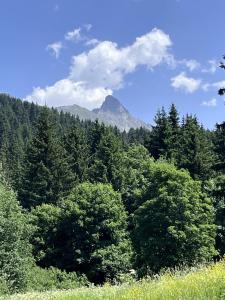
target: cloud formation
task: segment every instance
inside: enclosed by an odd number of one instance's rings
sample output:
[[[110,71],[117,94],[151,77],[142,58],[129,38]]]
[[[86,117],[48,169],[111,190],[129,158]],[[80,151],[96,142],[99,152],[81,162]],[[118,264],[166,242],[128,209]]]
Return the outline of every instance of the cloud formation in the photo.
[[[63,47],[62,42],[58,41],[60,42],[57,42],[47,45],[46,50],[50,51],[50,52],[55,58],[59,58],[60,54],[61,51]]]
[[[220,88],[224,88],[225,86],[225,81],[217,81],[219,82],[210,83],[206,83],[202,85],[202,89],[207,92],[207,91],[212,90],[216,90],[214,89],[219,90]]]
[[[191,77],[188,77],[185,72],[181,72],[180,74],[172,78],[171,79],[171,83],[172,87],[176,89],[177,90],[179,89],[184,91],[187,93],[192,93],[199,89],[201,86],[201,79],[195,79]]]
[[[189,60],[185,59],[182,60],[177,63],[181,63],[180,64],[185,66],[190,70],[188,71],[193,71],[199,69],[200,67],[200,63],[197,61],[193,59]]]
[[[89,23],[90,24],[85,24],[84,27],[86,30],[86,31],[90,31],[92,29],[93,25]]]
[[[219,66],[218,62],[216,60],[212,59],[208,61],[208,66],[209,64],[208,68],[206,68],[202,69],[203,74],[204,73],[207,73],[214,74],[218,68]]]
[[[55,106],[71,105],[75,104],[92,109],[98,107],[102,104],[102,99],[105,99],[106,96],[112,94],[112,90],[101,87],[92,88],[88,88],[84,82],[75,82],[68,79],[64,79],[57,81],[53,86],[48,86],[43,89],[39,87],[34,88],[32,94],[26,97],[26,100],[32,102],[36,102],[40,105]]]
[[[202,104],[203,106],[212,107],[216,107],[217,106],[217,102],[216,98],[212,98],[211,100],[207,101],[203,101]]]
[[[153,30],[142,36],[136,38],[133,44],[123,48],[119,48],[117,44],[110,41],[104,41],[100,42],[87,52],[82,53],[73,57],[68,77],[57,82],[54,85],[43,88],[39,87],[34,89],[32,93],[26,97],[27,100],[43,104],[43,102],[50,106],[52,105],[56,106],[74,104],[78,104],[89,109],[100,106],[107,94],[112,94],[114,90],[121,89],[124,85],[126,75],[135,72],[139,66],[146,66],[147,69],[153,69],[161,63],[169,64],[172,56],[169,52],[172,43],[168,35],[158,29]]]
[[[80,27],[78,28],[73,29],[75,30],[69,31],[65,34],[65,40],[72,41],[80,41],[81,39],[81,29]]]
[[[135,72],[136,68],[141,65],[145,66],[149,69],[151,69],[163,62],[166,62],[170,55],[168,50],[172,43],[168,35],[158,29],[154,29],[149,33],[137,38],[133,44],[124,48],[119,48],[117,44],[110,41],[104,41],[100,43],[88,52],[73,57],[72,61],[72,65],[70,69],[70,79],[76,81],[84,81],[90,86],[102,86],[114,89],[118,89],[123,87],[125,75]]]

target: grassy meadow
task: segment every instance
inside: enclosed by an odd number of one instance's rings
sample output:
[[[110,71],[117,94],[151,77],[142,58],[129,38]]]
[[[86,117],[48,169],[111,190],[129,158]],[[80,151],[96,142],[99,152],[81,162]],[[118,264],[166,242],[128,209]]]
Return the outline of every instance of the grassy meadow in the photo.
[[[197,299],[202,300],[225,299],[225,262],[220,262],[210,266],[194,269],[184,272],[166,273],[153,279],[147,279],[130,284],[126,284],[115,286],[111,286],[107,283],[102,287],[98,287],[80,288],[75,290],[61,291],[55,291],[43,293],[36,293],[20,294],[9,296],[0,297],[0,300],[51,300],[138,300],[136,299],[145,300],[193,300]]]

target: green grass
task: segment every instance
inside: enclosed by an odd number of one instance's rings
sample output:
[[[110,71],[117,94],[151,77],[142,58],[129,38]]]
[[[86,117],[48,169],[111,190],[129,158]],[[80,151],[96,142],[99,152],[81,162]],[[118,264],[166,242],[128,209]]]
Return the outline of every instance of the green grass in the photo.
[[[221,262],[208,267],[204,267],[194,270],[194,269],[188,272],[167,273],[155,279],[146,279],[140,282],[134,283],[130,285],[126,284],[119,286],[111,286],[107,284],[102,287],[84,288],[80,288],[76,290],[50,292],[44,293],[31,293],[23,295],[12,295],[14,296],[0,298],[0,300],[50,300],[139,300],[187,300],[204,300],[225,299],[225,262]]]

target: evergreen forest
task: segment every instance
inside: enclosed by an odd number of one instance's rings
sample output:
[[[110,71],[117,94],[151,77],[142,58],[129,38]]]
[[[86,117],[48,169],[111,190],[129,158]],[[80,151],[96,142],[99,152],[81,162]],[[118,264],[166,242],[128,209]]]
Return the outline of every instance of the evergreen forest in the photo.
[[[0,234],[1,238],[0,253],[0,289],[4,292],[12,292],[32,290],[43,290],[54,287],[59,288],[71,288],[90,284],[121,283],[126,278],[133,277],[137,279],[156,274],[163,270],[220,260],[225,253],[225,123],[215,125],[215,130],[206,130],[194,115],[180,116],[174,104],[166,111],[163,107],[156,113],[154,123],[151,130],[143,128],[132,129],[128,132],[121,132],[115,127],[109,127],[99,122],[83,121],[69,114],[16,99],[5,94],[0,94],[0,165],[1,169],[0,184]]]

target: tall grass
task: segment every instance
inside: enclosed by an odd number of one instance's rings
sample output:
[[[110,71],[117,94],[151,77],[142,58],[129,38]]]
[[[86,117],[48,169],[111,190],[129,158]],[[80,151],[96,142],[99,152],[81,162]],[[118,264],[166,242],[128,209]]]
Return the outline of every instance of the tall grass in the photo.
[[[50,293],[34,293],[23,295],[14,295],[10,297],[0,298],[6,300],[43,300],[41,299],[50,300],[119,300],[188,300],[204,300],[225,299],[225,262],[220,262],[210,266],[193,269],[188,272],[168,272],[153,279],[146,279],[136,283],[113,286],[106,284],[105,286],[101,287],[79,288],[75,290],[63,291],[58,291]]]

